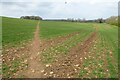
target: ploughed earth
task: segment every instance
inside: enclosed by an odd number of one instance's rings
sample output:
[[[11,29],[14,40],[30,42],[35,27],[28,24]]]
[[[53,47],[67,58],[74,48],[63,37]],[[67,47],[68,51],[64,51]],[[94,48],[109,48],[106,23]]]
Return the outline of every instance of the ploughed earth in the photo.
[[[96,51],[96,46],[99,42],[99,36],[97,30],[97,29],[89,34],[90,35],[81,42],[79,42],[74,46],[69,48],[67,54],[62,54],[60,53],[56,55],[53,53],[51,55],[55,56],[53,60],[52,62],[44,62],[44,58],[45,59],[43,56],[44,54],[43,52],[48,49],[54,46],[61,44],[75,36],[79,35],[80,37],[81,33],[82,32],[74,32],[67,35],[61,36],[59,36],[56,38],[51,39],[47,40],[41,40],[39,37],[40,25],[39,27],[40,22],[39,21],[36,27],[36,32],[35,30],[33,41],[28,43],[27,44],[26,46],[18,48],[11,48],[3,50],[4,55],[3,56],[3,64],[8,66],[8,72],[2,72],[6,74],[4,75],[3,73],[3,77],[7,77],[6,76],[10,77],[21,78],[21,77],[26,78],[65,78],[69,78],[86,77],[90,77],[89,74],[100,65],[86,67],[84,66],[83,65],[87,59],[90,60],[90,59],[95,60],[100,60],[100,59],[104,61],[104,63],[105,64],[101,65],[104,69],[106,73],[105,72],[105,77],[110,77],[109,72],[107,68],[106,56],[104,53],[108,50],[104,49],[103,52],[102,54],[101,52],[101,57],[98,57],[97,59],[95,52],[90,52],[92,47],[94,51]],[[84,70],[82,69],[87,70],[87,73],[85,75],[81,75],[80,77],[80,71]],[[114,62],[114,60],[112,57],[112,53],[111,55],[111,59],[112,58]],[[97,75],[92,77],[96,77],[97,79]]]

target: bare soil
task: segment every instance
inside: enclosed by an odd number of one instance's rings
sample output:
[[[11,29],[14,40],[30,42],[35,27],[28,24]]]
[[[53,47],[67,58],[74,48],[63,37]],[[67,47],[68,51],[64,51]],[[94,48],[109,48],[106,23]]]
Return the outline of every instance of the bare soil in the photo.
[[[57,57],[59,58],[54,63],[46,65],[45,69],[44,70],[42,75],[45,77],[56,77],[54,78],[58,77],[57,78],[61,77],[66,78],[78,77],[79,70],[82,63],[83,63],[84,59],[86,59],[85,57],[87,56],[87,52],[91,46],[94,42],[95,38],[96,40],[97,32],[93,32],[89,38],[85,40],[81,45],[81,43],[79,44],[75,47],[71,49],[69,54],[61,57]]]
[[[96,59],[94,60],[99,60],[99,56],[97,59],[96,56],[97,55],[91,54],[89,53],[89,49],[95,45],[95,44],[98,39],[97,30],[99,28],[95,27],[95,32],[92,32],[90,36],[84,41],[81,44],[81,42],[77,45],[75,47],[71,48],[68,54],[64,55],[57,55],[56,59],[53,63],[49,64],[46,64],[42,63],[41,56],[41,51],[55,45],[62,43],[75,35],[79,34],[81,32],[76,32],[69,34],[65,36],[60,36],[56,38],[48,40],[41,40],[39,37],[40,25],[39,27],[40,22],[37,23],[36,29],[34,33],[34,37],[32,42],[28,43],[27,46],[19,48],[13,48],[7,49],[3,52],[5,53],[3,57],[3,63],[7,64],[11,66],[11,64],[10,62],[18,59],[23,58],[23,63],[24,61],[27,65],[27,67],[25,69],[24,66],[19,67],[17,72],[12,76],[18,78],[16,77],[33,78],[77,78],[81,69],[82,71],[85,67],[83,65],[84,61],[91,56],[93,56],[91,57]],[[106,60],[107,55],[100,55],[105,59],[101,59],[104,61],[104,65],[103,67],[107,74],[105,74],[106,78],[109,77],[109,73],[107,65],[108,65],[108,61],[107,63]],[[94,70],[92,69],[97,67],[88,67],[89,72]],[[88,77],[88,74],[86,74],[82,77]],[[106,49],[105,48],[103,52],[106,53]],[[98,67],[99,67],[99,65],[95,65]],[[110,58],[113,59],[113,57]]]
[[[56,38],[48,40],[43,40],[41,41],[41,45],[40,46],[44,49],[58,44],[62,43],[75,35],[79,34],[81,32],[74,32],[67,35],[63,36],[60,36]]]
[[[34,36],[33,41],[28,44],[27,45],[27,46],[20,48],[16,49],[18,48],[13,48],[7,49],[7,51],[3,52],[7,54],[5,55],[4,56],[5,64],[7,64],[11,65],[11,60],[12,60],[14,61],[19,59],[21,62],[20,65],[17,70],[18,70],[17,72],[13,74],[13,77],[18,78],[18,77],[22,78],[20,77],[33,78],[39,78],[41,77],[40,70],[42,70],[42,67],[43,69],[41,62],[40,64],[39,59],[40,55],[38,58],[38,54],[40,49],[40,45],[39,32],[39,23],[40,23],[39,21],[36,27],[36,31],[34,32]],[[21,66],[24,64],[26,64],[26,66]],[[20,60],[21,57],[22,60]],[[16,59],[17,57],[18,59]],[[10,60],[7,60],[8,59]]]
[[[34,32],[34,36],[33,41],[26,44],[26,46],[16,48],[12,47],[13,48],[3,49],[3,51],[4,55],[2,56],[3,60],[3,63],[8,65],[10,69],[13,66],[11,65],[13,61],[19,60],[21,63],[19,64],[22,64],[18,67],[17,68],[17,72],[13,74],[13,73],[11,72],[13,71],[8,71],[9,74],[12,74],[14,75],[10,77],[15,77],[15,78],[19,77],[34,78],[40,78],[44,76],[41,76],[41,71],[45,70],[43,69],[43,65],[41,61],[39,60],[41,60],[40,56],[40,52],[45,49],[51,46],[52,46],[56,45],[65,41],[71,37],[77,34],[79,34],[79,32],[75,32],[64,36],[60,36],[57,38],[56,38],[49,40],[40,40],[39,35],[39,30],[40,32],[39,27],[40,29],[39,25],[39,21],[36,27],[36,31]],[[24,66],[25,65],[27,66]]]
[[[39,61],[40,56],[38,56],[40,48],[40,44],[39,33],[40,29],[39,31],[39,23],[41,22],[38,22],[35,33],[34,34],[34,38],[32,44],[30,48],[30,53],[29,51],[30,55],[28,59],[27,58],[28,62],[28,67],[26,71],[24,72],[23,73],[24,76],[28,78],[40,78],[41,77],[41,73],[40,73],[43,68],[41,63]]]
[[[89,53],[90,48],[96,43],[96,40],[98,40],[98,34],[97,32],[98,28],[95,24],[95,32],[92,32],[90,36],[84,41],[81,43],[80,43],[74,47],[70,49],[69,53],[65,55],[57,55],[56,59],[53,63],[49,64],[46,64],[42,63],[41,53],[43,50],[55,45],[62,43],[75,35],[79,34],[79,32],[75,32],[67,35],[65,36],[60,36],[56,38],[48,40],[41,40],[39,37],[40,25],[39,27],[40,22],[38,22],[34,35],[33,41],[29,43],[24,47],[18,48],[12,48],[3,50],[4,55],[2,55],[3,59],[3,63],[8,65],[10,68],[12,67],[11,62],[17,60],[21,60],[21,63],[27,64],[27,66],[22,66],[20,65],[17,70],[18,70],[17,72],[13,74],[13,77],[19,78],[17,77],[34,78],[62,78],[77,78],[81,69],[82,71],[84,67],[82,66],[85,60],[91,56],[93,58],[91,59],[97,60],[101,59],[102,61],[103,59],[104,63],[103,67],[106,72],[105,75],[106,78],[109,77],[109,71],[107,71],[108,69],[108,62],[106,61],[107,57],[106,53],[105,55],[104,53],[108,52],[107,51],[106,47],[101,54],[100,58],[98,57],[97,59],[96,55],[93,54],[95,53]],[[96,65],[96,67],[92,66],[94,67],[89,67],[89,71],[92,71],[97,67],[99,67],[99,65]],[[115,61],[113,57],[112,53],[108,55],[111,57],[112,61],[113,64]],[[89,75],[88,76],[87,74],[82,77],[88,77]],[[101,58],[102,56],[102,59]],[[10,73],[11,75],[11,72]]]

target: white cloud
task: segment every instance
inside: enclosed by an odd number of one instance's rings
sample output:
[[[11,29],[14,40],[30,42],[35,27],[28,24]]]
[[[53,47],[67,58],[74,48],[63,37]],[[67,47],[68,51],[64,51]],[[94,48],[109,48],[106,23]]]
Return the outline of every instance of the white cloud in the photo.
[[[1,5],[2,3],[2,9],[0,9],[3,12],[1,13],[0,14],[0,15],[5,16],[15,17],[19,17],[23,15],[38,15],[44,18],[85,18],[90,19],[99,18],[101,17],[106,18],[110,16],[117,15],[118,13],[118,8],[117,4],[118,0],[50,0],[52,1],[48,0],[25,0],[27,1],[21,0],[3,0],[5,1],[1,0],[3,1],[0,4]],[[67,4],[64,3],[67,2]]]
[[[118,2],[120,0],[0,0],[3,2],[61,2],[65,1],[72,2]]]

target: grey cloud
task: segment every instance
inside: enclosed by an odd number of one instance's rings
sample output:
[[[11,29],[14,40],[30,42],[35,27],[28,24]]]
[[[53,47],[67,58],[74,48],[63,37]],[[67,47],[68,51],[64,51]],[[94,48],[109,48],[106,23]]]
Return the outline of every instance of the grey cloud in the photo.
[[[2,13],[0,13],[0,15],[15,17],[20,17],[22,15],[38,15],[44,18],[86,18],[90,19],[102,17],[106,18],[106,17],[114,15],[117,15],[117,5],[116,7],[117,3],[116,2],[114,3],[103,3],[105,2],[101,3],[97,3],[93,4],[92,2],[92,4],[88,2],[69,2],[66,4],[63,2],[4,2],[0,3],[1,5],[2,3]]]

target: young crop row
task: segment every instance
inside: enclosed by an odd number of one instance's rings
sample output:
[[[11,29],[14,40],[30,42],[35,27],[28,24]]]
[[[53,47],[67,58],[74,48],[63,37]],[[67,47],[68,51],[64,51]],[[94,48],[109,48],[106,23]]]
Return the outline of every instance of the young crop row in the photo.
[[[89,32],[83,32],[85,33],[81,32],[80,33],[73,36],[74,37],[69,38],[64,42],[60,44],[53,46],[45,50],[41,53],[43,56],[43,62],[48,63],[49,63],[55,60],[56,57],[61,54],[63,55],[67,55],[65,54],[69,53],[69,50],[76,45],[84,40],[90,35],[91,31],[87,31]]]
[[[107,47],[107,52],[108,50],[107,55],[108,66],[109,70],[111,79],[112,78],[114,78],[118,77],[118,42],[117,38],[118,40],[117,33],[116,32],[118,31],[112,33],[110,32],[102,32],[101,34],[103,37],[105,41],[105,43],[104,43]],[[115,30],[110,29],[113,31]],[[104,30],[105,30],[105,29],[104,28]],[[113,37],[113,35],[114,35],[114,36]]]
[[[4,54],[2,58],[3,58],[2,69],[2,70],[3,76],[2,74],[3,77],[8,78],[12,77],[16,75],[16,71],[17,72],[21,70],[25,69],[29,66],[28,65],[26,58],[28,57],[28,51],[24,51],[24,50],[25,49],[21,49],[19,50],[23,50],[23,51],[19,51],[18,49],[18,52],[14,51],[16,52],[12,51]]]
[[[100,26],[99,29],[99,34],[98,39],[97,39],[95,44],[90,48],[88,54],[87,52],[88,56],[87,55],[86,59],[82,65],[80,70],[79,77],[83,77],[96,78],[115,78],[119,76],[117,76],[118,72],[117,73],[118,69],[118,65],[117,67],[118,62],[116,56],[117,54],[118,56],[117,43],[117,34],[116,36],[114,32],[112,33],[110,31],[111,30],[111,31],[113,31],[111,27],[111,29],[109,30],[108,29],[107,27],[105,28],[104,28]],[[107,33],[106,30],[106,29],[108,30],[108,31]],[[113,34],[111,36],[110,33],[111,34]],[[113,35],[114,35],[115,36],[112,36]]]

